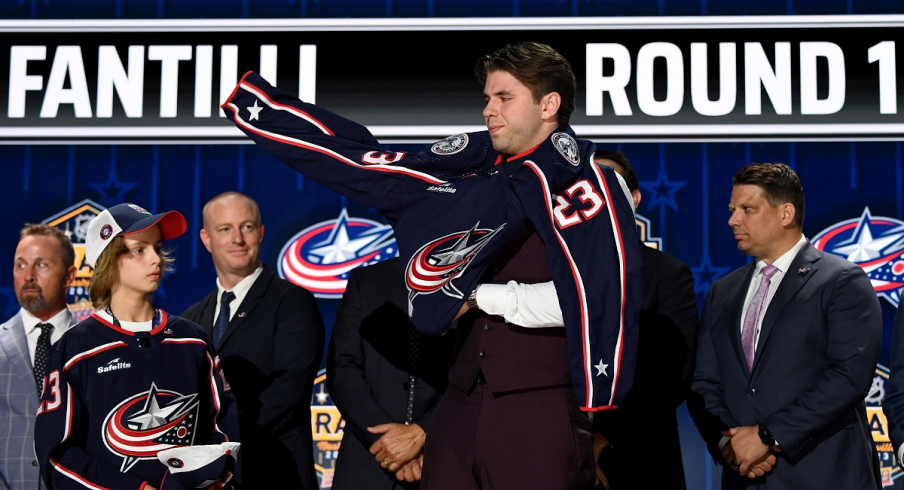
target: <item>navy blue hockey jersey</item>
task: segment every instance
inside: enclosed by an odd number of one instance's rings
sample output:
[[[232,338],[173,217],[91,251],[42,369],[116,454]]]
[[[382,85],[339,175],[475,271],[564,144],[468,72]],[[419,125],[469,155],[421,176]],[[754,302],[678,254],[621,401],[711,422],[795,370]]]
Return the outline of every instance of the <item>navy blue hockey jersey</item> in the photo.
[[[96,313],[66,332],[56,345],[52,354],[36,422],[35,445],[42,476],[50,489],[89,489],[140,490],[148,484],[158,488],[168,468],[156,458],[158,452],[172,447],[236,441],[238,433],[235,403],[222,374],[217,357],[200,327],[177,316],[169,316],[161,309],[150,332],[129,332],[110,323]]]
[[[573,384],[578,401],[585,411],[615,407],[631,387],[636,353],[637,323],[640,307],[642,263],[632,211],[611,168],[602,169],[592,163],[593,143],[576,139],[568,126],[559,127],[546,141],[523,154],[505,157],[494,150],[487,131],[450,136],[415,154],[384,151],[368,130],[363,126],[274,88],[254,72],[245,75],[223,107],[228,117],[255,142],[298,171],[340,193],[378,209],[393,226],[401,258],[405,262],[410,311],[415,327],[427,334],[445,332],[467,296],[510,240],[533,225],[546,246],[550,271],[556,286],[565,322]]]

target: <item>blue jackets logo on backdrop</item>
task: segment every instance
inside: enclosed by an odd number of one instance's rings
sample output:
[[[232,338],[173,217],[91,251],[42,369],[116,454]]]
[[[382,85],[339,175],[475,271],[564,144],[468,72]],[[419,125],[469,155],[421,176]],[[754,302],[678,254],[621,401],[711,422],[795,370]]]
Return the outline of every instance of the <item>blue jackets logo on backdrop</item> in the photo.
[[[863,268],[880,298],[884,298],[897,308],[904,288],[904,221],[889,217],[873,217],[866,207],[860,217],[840,222],[818,233],[811,242],[815,248],[843,257]]]

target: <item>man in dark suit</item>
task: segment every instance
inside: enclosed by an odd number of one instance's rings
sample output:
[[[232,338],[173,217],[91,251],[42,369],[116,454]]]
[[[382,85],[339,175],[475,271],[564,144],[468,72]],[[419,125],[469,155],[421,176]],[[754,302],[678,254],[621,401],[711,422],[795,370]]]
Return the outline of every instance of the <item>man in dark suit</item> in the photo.
[[[889,427],[889,436],[893,445],[899,466],[904,460],[904,308],[899,306],[896,313],[890,364],[890,372],[887,389],[886,396],[882,404],[883,410],[888,419]]]
[[[275,276],[259,259],[260,245],[264,231],[257,203],[247,195],[228,191],[210,200],[203,209],[203,228],[199,235],[212,257],[217,274],[217,288],[181,315],[199,324],[211,335],[220,357],[225,375],[238,404],[242,447],[241,454],[244,486],[252,489],[273,487],[319,489],[314,468],[310,407],[314,379],[321,362],[325,336],[323,322],[312,294]]]
[[[398,257],[374,265],[353,270],[339,308],[327,355],[327,380],[329,391],[345,422],[344,436],[336,463],[333,490],[416,489],[421,475],[422,451],[432,415],[446,388],[454,339],[452,335],[435,338],[422,337],[411,328],[407,308],[407,291],[404,285],[403,268]]]
[[[722,488],[812,489],[881,489],[877,455],[867,421],[864,400],[872,383],[882,335],[881,309],[865,271],[850,262],[812,247],[802,234],[804,197],[799,178],[784,164],[751,164],[741,169],[733,180],[729,221],[739,248],[756,260],[713,283],[705,300],[692,389],[702,400],[702,410],[696,416],[698,427],[711,450],[726,467],[722,474]]]
[[[689,267],[668,254],[646,246],[640,246],[644,263],[642,304],[637,365],[632,389],[617,410],[596,413],[593,424],[597,432],[594,442],[595,449],[603,453],[598,463],[611,489],[646,488],[648,480],[642,477],[650,468],[649,446],[654,440],[657,447],[657,489],[685,489],[685,482],[676,412],[687,396],[693,373],[697,331],[697,305],[693,276]],[[598,164],[612,166],[624,179],[632,195],[635,209],[639,206],[642,198],[637,177],[627,158],[620,152],[597,152],[593,158]]]

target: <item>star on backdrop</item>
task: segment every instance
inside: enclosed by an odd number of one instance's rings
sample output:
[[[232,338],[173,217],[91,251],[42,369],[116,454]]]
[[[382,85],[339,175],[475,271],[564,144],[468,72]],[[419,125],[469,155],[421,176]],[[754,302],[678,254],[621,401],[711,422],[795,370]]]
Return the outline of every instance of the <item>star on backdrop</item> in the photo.
[[[699,295],[701,292],[705,292],[709,288],[711,284],[731,270],[731,267],[715,267],[711,262],[710,256],[705,256],[702,260],[699,266],[691,268],[694,277],[695,287],[694,285],[695,293]]]
[[[94,183],[87,184],[100,194],[99,202],[107,207],[125,202],[125,194],[137,186],[137,183],[129,182],[121,182],[117,176],[115,163],[111,163],[109,175],[106,182]]]
[[[666,206],[671,208],[676,211],[680,211],[675,198],[675,193],[686,185],[687,181],[673,181],[668,178],[664,164],[661,164],[656,181],[642,181],[638,184],[649,191],[649,196],[644,199],[647,203],[646,210],[652,210],[653,208]]]

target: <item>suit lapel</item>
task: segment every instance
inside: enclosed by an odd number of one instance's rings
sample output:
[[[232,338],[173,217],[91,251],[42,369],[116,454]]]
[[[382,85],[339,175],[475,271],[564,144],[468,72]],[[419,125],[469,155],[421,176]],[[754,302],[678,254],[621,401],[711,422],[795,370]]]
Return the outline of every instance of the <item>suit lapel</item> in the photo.
[[[744,372],[749,375],[741,341],[741,316],[743,309],[744,303],[752,275],[756,266],[752,263],[747,265],[743,277],[744,279],[733,284],[729,295],[727,304],[730,309],[726,317],[731,320],[729,331],[729,337],[738,361]]]
[[[0,345],[5,353],[10,364],[12,375],[17,378],[27,377],[29,382],[33,384],[34,378],[27,341],[20,311],[10,321],[3,325],[0,335]]]
[[[208,335],[212,334],[214,319],[214,314],[216,310],[218,289],[215,289],[212,293],[207,296],[204,303],[198,323]]]
[[[228,325],[218,347],[222,347],[227,342],[230,337],[244,322],[253,309],[259,304],[262,299],[273,274],[265,264],[261,273],[255,282],[254,282]]]
[[[820,253],[807,242],[791,263],[780,284],[768,306],[762,322],[754,360],[754,370],[759,362],[763,350],[768,340],[770,334],[777,320],[785,307],[798,293],[804,286],[816,273],[818,269],[818,261],[821,257]]]

